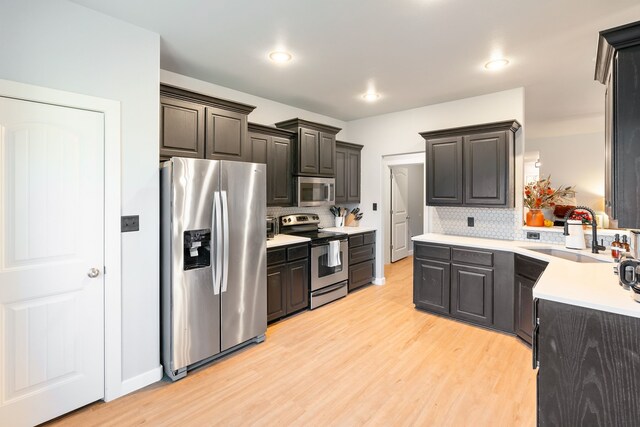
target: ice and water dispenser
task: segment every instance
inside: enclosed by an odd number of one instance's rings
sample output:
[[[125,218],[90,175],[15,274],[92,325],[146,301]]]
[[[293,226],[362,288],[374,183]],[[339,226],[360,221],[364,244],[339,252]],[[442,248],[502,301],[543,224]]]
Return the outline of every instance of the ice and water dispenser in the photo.
[[[200,230],[188,230],[184,232],[184,270],[189,270],[206,267],[210,266],[211,242],[211,229],[202,229]]]

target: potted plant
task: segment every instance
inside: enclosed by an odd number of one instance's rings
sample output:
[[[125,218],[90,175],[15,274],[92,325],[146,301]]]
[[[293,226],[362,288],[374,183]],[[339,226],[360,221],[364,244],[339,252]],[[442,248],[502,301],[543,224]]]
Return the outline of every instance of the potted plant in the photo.
[[[575,191],[574,186],[563,187],[562,185],[555,189],[551,185],[551,177],[550,176],[525,185],[524,190],[524,204],[529,210],[526,216],[526,225],[531,226],[540,227],[544,226],[544,216],[542,209],[555,207],[558,203],[562,203],[567,199],[575,197]]]

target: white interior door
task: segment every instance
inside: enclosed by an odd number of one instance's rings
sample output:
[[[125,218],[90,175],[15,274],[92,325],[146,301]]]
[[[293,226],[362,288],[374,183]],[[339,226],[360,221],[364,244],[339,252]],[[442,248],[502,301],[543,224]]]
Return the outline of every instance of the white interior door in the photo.
[[[391,217],[391,240],[392,244],[391,253],[391,261],[394,262],[399,260],[408,256],[409,246],[409,230],[408,223],[409,219],[408,208],[408,168],[401,166],[395,166],[391,168],[391,175],[392,179],[391,186],[391,204],[392,208]]]
[[[32,425],[40,423],[102,398],[104,394],[104,163],[104,117],[101,113],[9,98],[0,97],[0,419],[12,425]]]

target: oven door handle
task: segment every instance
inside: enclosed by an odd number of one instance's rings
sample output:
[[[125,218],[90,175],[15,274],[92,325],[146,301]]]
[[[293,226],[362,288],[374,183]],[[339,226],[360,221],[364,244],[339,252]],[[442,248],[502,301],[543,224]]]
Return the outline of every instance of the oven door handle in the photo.
[[[347,284],[346,282],[340,282],[340,283],[327,287],[315,292],[313,292],[313,297],[324,295],[332,292],[341,288],[348,285]]]

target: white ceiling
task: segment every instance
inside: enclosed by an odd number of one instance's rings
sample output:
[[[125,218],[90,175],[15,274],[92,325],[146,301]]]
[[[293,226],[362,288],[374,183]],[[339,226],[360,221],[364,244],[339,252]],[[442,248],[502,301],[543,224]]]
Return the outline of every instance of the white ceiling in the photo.
[[[108,0],[75,0],[75,2],[161,34],[161,68],[326,115],[345,121],[524,86],[526,100],[525,111],[528,125],[603,114],[603,86],[593,80],[598,31],[631,22],[640,20],[640,3],[636,0],[258,0]],[[267,52],[282,45],[294,54],[294,60],[286,66],[276,66],[268,61]],[[487,72],[482,66],[496,50],[503,53],[512,63],[500,72]],[[383,95],[376,103],[367,103],[359,97],[371,84]]]

